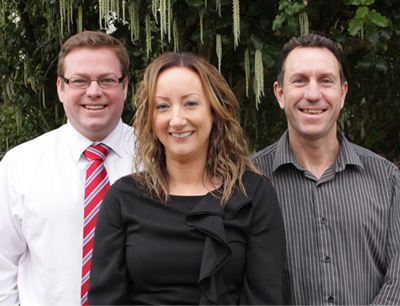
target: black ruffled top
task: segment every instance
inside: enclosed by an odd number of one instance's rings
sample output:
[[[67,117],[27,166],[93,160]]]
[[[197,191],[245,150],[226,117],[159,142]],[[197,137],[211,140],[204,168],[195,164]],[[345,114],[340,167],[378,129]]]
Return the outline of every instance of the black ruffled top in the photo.
[[[237,190],[224,209],[218,199],[210,193],[203,196],[171,196],[171,201],[166,205],[139,189],[133,177],[124,177],[111,186],[104,199],[98,218],[96,229],[89,290],[89,304],[96,305],[146,305],[233,305],[237,304],[254,305],[264,305],[281,304],[281,288],[285,247],[283,223],[274,189],[268,179],[250,172],[244,178],[247,195]]]

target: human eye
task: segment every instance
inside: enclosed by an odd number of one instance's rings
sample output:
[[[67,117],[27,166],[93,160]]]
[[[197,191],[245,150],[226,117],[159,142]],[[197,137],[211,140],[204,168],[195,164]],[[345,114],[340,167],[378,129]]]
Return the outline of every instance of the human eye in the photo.
[[[108,78],[103,78],[99,79],[100,84],[105,87],[112,87],[118,84],[118,79],[116,78],[110,77],[106,77]]]
[[[194,107],[198,105],[199,103],[195,101],[187,101],[186,104],[188,107]]]
[[[163,111],[168,109],[168,105],[165,103],[157,103],[155,107],[157,109],[155,110]]]
[[[85,78],[75,77],[74,78],[70,78],[69,82],[70,84],[71,85],[75,87],[84,87],[88,84],[89,80]]]
[[[327,78],[326,78],[322,80],[322,83],[327,84],[331,84],[332,82],[333,81]]]
[[[294,86],[302,86],[307,82],[307,78],[302,74],[294,74],[296,75],[292,75],[292,76],[289,80],[291,85],[292,84]]]
[[[326,87],[331,87],[334,83],[334,81],[332,79],[328,78],[323,78],[321,81],[321,86]]]

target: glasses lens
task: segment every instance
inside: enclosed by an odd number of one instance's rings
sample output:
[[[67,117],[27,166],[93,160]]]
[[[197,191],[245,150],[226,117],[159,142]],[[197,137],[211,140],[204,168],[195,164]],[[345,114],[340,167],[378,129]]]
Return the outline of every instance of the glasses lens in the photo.
[[[118,78],[116,77],[110,77],[93,80],[87,78],[77,77],[73,77],[68,80],[68,85],[72,88],[76,88],[85,89],[89,87],[92,81],[96,81],[101,88],[109,88],[116,87],[118,86],[120,82]]]
[[[109,77],[107,78],[103,78],[98,80],[99,86],[103,88],[107,88],[116,87],[119,85],[119,81],[118,78],[114,77]]]
[[[69,83],[70,87],[77,88],[88,88],[89,86],[90,79],[77,77],[74,77],[69,79]]]

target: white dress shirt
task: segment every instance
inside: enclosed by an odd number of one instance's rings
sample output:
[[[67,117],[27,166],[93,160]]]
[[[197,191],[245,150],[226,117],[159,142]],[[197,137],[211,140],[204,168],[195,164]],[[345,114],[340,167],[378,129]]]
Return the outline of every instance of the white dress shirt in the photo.
[[[0,163],[0,305],[80,305],[82,253],[84,186],[88,161],[83,154],[84,150],[93,143],[77,132],[68,122],[56,130],[47,133],[33,140],[20,145],[9,151]],[[112,148],[106,159],[105,165],[111,184],[122,176],[132,173],[132,164],[134,148],[134,137],[131,128],[121,121],[112,133],[101,142]]]

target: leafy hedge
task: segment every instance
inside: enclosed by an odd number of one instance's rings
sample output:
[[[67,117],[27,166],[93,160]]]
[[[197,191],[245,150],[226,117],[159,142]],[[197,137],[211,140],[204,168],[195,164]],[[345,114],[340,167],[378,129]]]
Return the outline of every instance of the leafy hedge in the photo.
[[[383,155],[394,162],[400,154],[400,85],[399,41],[400,35],[400,0],[328,0],[324,1],[302,0],[126,0],[102,0],[98,1],[68,0],[59,1],[41,0],[2,0],[0,9],[0,86],[8,107],[0,107],[0,159],[9,148],[59,126],[65,122],[66,118],[56,92],[56,69],[57,55],[62,44],[68,37],[83,29],[107,31],[124,42],[131,56],[130,87],[123,116],[124,122],[130,122],[134,112],[132,100],[136,83],[141,80],[143,70],[153,58],[164,52],[178,50],[198,53],[220,69],[239,99],[242,109],[241,123],[245,130],[252,151],[256,151],[277,140],[286,128],[286,119],[273,94],[272,85],[276,78],[277,62],[281,48],[291,37],[310,32],[316,32],[335,40],[343,50],[343,65],[349,84],[349,91],[344,108],[338,122],[340,128],[352,141]]]

